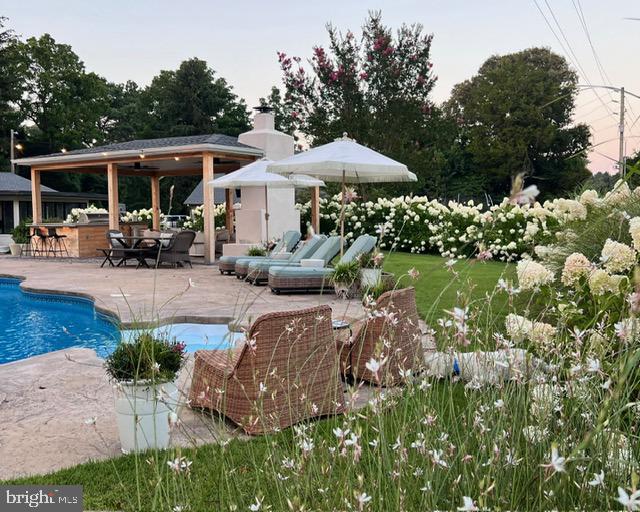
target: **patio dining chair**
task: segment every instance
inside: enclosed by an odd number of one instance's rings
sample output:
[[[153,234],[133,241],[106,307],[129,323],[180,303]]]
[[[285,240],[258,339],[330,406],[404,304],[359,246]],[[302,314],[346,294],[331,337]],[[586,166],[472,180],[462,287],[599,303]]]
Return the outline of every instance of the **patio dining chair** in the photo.
[[[104,258],[101,264],[101,269],[108,262],[110,267],[119,266],[126,266],[127,259],[135,259],[126,249],[131,249],[131,247],[124,239],[124,234],[118,230],[108,230],[106,234],[107,244],[107,248],[103,249],[97,249],[103,254]]]
[[[190,249],[196,236],[195,231],[189,230],[184,230],[174,234],[165,245],[161,242],[155,249],[149,249],[149,257],[157,257],[156,261],[158,266],[162,263],[169,263],[174,267],[188,265],[192,267],[191,258],[189,254]]]
[[[424,365],[424,351],[422,343],[422,333],[420,329],[414,287],[389,291],[382,294],[376,302],[375,311],[353,327],[353,334],[349,339],[336,342],[341,364],[341,375],[350,376],[382,386],[392,386],[404,382],[409,375],[415,375],[421,371]],[[378,372],[372,371],[371,360],[381,363]]]
[[[250,257],[245,255],[235,256],[226,255],[221,257],[218,263],[218,267],[221,274],[227,274],[232,275],[235,271],[235,265],[238,259],[255,259],[253,260],[265,259],[281,252],[291,252],[298,243],[301,237],[301,233],[295,230],[291,230],[286,232],[269,254],[269,256],[258,256]]]
[[[241,346],[231,350],[201,350],[196,352],[190,395],[190,406],[214,410],[229,418],[249,434],[262,434],[288,427],[308,418],[339,413],[344,409],[343,389],[339,376],[339,362],[332,331],[331,308],[325,305],[301,310],[269,313],[262,315],[254,322]]]

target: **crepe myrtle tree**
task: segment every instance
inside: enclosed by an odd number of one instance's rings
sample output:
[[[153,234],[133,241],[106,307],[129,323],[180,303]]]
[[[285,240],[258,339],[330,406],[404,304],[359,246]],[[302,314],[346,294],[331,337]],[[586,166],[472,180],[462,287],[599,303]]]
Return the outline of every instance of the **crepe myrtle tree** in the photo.
[[[425,34],[422,25],[403,25],[395,32],[383,25],[380,13],[370,13],[362,29],[360,40],[350,30],[343,34],[331,25],[327,26],[329,47],[315,46],[311,57],[306,63],[299,57],[279,52],[278,57],[283,76],[284,90],[278,112],[290,118],[293,128],[314,145],[330,142],[345,133],[359,142],[406,164],[417,173],[423,183],[431,181],[429,174],[433,168],[433,134],[429,127],[433,106],[429,97],[437,78],[433,73],[430,57],[432,34]]]

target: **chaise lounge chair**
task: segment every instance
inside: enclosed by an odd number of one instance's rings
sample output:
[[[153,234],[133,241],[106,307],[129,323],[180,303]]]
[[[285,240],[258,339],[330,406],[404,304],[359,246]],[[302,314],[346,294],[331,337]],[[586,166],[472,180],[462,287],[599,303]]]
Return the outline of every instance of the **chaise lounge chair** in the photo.
[[[383,386],[392,386],[404,382],[409,374],[416,376],[424,367],[424,352],[415,296],[415,289],[410,287],[404,289],[388,291],[380,296],[375,306],[376,314],[370,315],[354,327],[353,334],[348,342],[337,341],[337,346],[340,357],[342,375],[351,375],[359,379]],[[372,372],[366,365],[372,359],[383,362],[377,373]]]
[[[291,252],[301,238],[301,235],[299,231],[292,230],[285,232],[282,238],[273,249],[270,254],[270,256],[279,253],[282,251]],[[257,256],[251,257],[244,255],[239,256],[222,256],[219,261],[218,267],[221,274],[232,274],[235,270],[235,265],[238,259],[245,259],[249,258],[256,259],[267,259],[269,256]]]
[[[257,260],[249,258],[244,258],[237,260],[235,267],[235,274],[239,279],[243,279],[247,278],[255,284],[261,277],[261,273],[257,271],[257,267],[267,269],[264,273],[264,281],[268,276],[268,268],[272,265],[297,265],[302,259],[314,257],[311,255],[318,250],[327,239],[326,235],[313,235],[310,239],[304,242],[300,242],[295,252],[290,255],[288,259],[268,258]]]
[[[282,292],[299,291],[321,291],[329,287],[329,281],[333,272],[333,268],[272,266],[269,270],[268,281],[269,286],[274,293],[278,294]],[[346,263],[352,261],[357,257],[363,254],[371,252],[375,247],[377,239],[369,235],[361,235],[354,242],[348,250],[343,254],[338,263]]]
[[[248,434],[261,434],[282,429],[308,418],[339,413],[344,408],[343,391],[339,376],[339,362],[332,331],[331,308],[325,305],[296,311],[268,313],[259,317],[250,328],[247,341],[235,350],[196,350],[193,376],[190,391],[190,406],[218,411],[236,423]]]

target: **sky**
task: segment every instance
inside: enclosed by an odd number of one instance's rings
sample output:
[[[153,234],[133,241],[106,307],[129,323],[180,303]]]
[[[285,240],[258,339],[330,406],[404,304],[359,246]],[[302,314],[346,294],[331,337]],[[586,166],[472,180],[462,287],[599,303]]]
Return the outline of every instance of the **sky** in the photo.
[[[438,79],[432,98],[438,103],[446,100],[455,84],[473,76],[488,56],[518,51],[533,46],[546,46],[566,57],[579,72],[581,84],[623,86],[640,97],[640,21],[625,20],[624,17],[640,18],[640,0],[448,0],[325,0],[321,1],[265,0],[218,1],[116,0],[89,3],[85,0],[33,0],[25,2],[2,0],[0,14],[9,18],[8,25],[24,38],[49,33],[59,42],[70,44],[89,69],[116,83],[131,80],[145,86],[161,69],[175,69],[181,61],[193,57],[203,59],[232,85],[236,93],[251,107],[275,85],[280,85],[281,76],[276,55],[279,51],[309,59],[313,45],[327,45],[326,23],[345,31],[350,29],[357,34],[369,10],[380,10],[387,25],[397,28],[403,23],[419,23],[433,36],[432,58]],[[619,94],[605,90],[587,89],[578,98],[575,121],[588,123],[592,128],[594,150],[589,154],[591,171],[614,172],[618,153]],[[633,154],[640,146],[640,100],[627,95],[626,121],[626,155]]]

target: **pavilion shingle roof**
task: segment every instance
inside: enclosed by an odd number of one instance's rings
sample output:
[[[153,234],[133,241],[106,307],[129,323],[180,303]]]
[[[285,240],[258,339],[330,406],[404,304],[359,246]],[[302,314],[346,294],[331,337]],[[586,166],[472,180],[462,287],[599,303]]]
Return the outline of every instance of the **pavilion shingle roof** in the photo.
[[[0,172],[0,193],[31,193],[31,181],[23,177],[9,172]],[[42,192],[56,192],[55,190],[42,184],[41,189]]]
[[[239,142],[236,137],[220,134],[207,134],[203,135],[198,135],[135,140],[88,148],[73,150],[45,155],[40,155],[32,158],[42,158],[56,156],[61,156],[89,154],[98,154],[106,152],[125,151],[137,151],[157,148],[186,146],[190,145],[207,144],[252,150],[256,150],[256,148]]]
[[[204,203],[203,194],[203,183],[201,180],[198,185],[193,190],[188,197],[184,200],[183,204],[190,206],[200,205]],[[225,190],[220,188],[214,188],[214,204],[220,204],[225,202]],[[240,198],[234,189],[233,196],[233,203],[238,202]],[[224,176],[223,174],[217,174],[213,177],[216,178]]]

